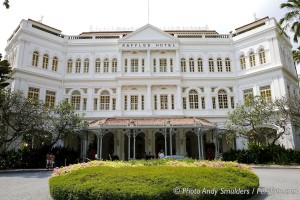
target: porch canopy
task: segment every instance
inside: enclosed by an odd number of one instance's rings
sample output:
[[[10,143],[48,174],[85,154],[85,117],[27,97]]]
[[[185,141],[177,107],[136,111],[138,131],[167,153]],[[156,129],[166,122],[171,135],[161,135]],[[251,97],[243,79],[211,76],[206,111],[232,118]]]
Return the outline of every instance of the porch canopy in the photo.
[[[91,122],[87,130],[95,133],[98,139],[97,144],[97,155],[100,155],[99,159],[102,159],[102,139],[105,134],[114,129],[122,129],[123,133],[127,135],[128,139],[128,159],[130,159],[130,137],[133,137],[133,159],[135,159],[135,139],[136,135],[140,133],[142,129],[158,129],[163,135],[165,139],[165,152],[167,152],[167,138],[169,135],[170,147],[170,152],[172,152],[172,135],[176,133],[178,129],[191,129],[196,135],[198,139],[198,143],[199,159],[203,158],[203,134],[208,130],[215,130],[216,134],[218,134],[217,128],[216,124],[209,121],[201,118],[189,117],[179,117],[165,118],[159,117],[161,118],[104,118],[95,120]],[[86,141],[84,146],[87,146]]]

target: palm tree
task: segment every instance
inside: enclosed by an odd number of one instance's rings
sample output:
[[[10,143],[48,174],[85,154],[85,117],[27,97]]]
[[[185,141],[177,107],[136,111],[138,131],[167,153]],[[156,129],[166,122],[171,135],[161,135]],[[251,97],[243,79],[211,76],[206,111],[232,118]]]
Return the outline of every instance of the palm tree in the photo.
[[[282,28],[285,30],[290,27],[290,30],[295,33],[293,38],[294,42],[298,42],[298,38],[300,35],[300,0],[289,0],[285,3],[280,4],[280,8],[285,8],[289,10],[290,11],[286,13],[282,19],[280,19],[279,23],[281,26],[284,22],[285,24],[286,25]]]
[[[5,0],[3,4],[6,8],[7,9],[10,7],[9,2],[9,0]]]

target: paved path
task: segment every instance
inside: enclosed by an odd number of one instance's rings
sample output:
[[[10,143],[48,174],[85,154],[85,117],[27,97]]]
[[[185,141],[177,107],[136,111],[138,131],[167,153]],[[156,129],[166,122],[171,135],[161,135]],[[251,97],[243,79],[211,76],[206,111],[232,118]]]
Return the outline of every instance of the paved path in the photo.
[[[0,173],[0,199],[7,200],[50,200],[52,199],[49,192],[48,179],[52,172],[50,171],[41,171],[39,172],[10,172]]]
[[[291,169],[259,168],[255,168],[254,171],[259,177],[260,181],[260,188],[259,195],[258,195],[251,199],[252,200],[300,200],[300,169]],[[280,192],[285,192],[288,194],[280,194]],[[295,194],[290,194],[292,193],[297,193]],[[265,191],[269,191],[270,192],[265,192]]]

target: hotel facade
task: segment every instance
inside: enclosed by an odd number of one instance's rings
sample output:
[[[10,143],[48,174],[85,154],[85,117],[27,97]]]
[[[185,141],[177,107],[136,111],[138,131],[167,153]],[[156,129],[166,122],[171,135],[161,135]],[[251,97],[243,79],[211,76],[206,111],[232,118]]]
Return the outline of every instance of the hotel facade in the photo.
[[[246,141],[238,136],[230,145],[222,135],[228,112],[235,108],[237,103],[241,103],[247,95],[260,95],[268,101],[292,95],[299,95],[297,72],[292,57],[290,39],[280,30],[275,19],[266,17],[238,28],[228,34],[222,34],[209,30],[163,30],[148,24],[134,31],[114,31],[86,32],[73,36],[65,35],[59,30],[33,20],[23,20],[8,40],[5,58],[10,61],[13,71],[11,90],[21,90],[26,97],[39,99],[50,105],[56,105],[62,100],[66,99],[73,104],[78,113],[91,123],[88,130],[82,131],[75,136],[67,138],[61,143],[65,146],[74,148],[81,152],[81,157],[86,158],[89,147],[95,146],[97,157],[105,160],[115,154],[121,159],[134,159],[143,157],[145,153],[156,155],[162,149],[166,155],[184,155],[195,158],[206,158],[208,147],[213,147],[215,156],[231,148],[246,148]],[[286,132],[279,142],[287,148],[300,149],[300,130],[289,122]]]

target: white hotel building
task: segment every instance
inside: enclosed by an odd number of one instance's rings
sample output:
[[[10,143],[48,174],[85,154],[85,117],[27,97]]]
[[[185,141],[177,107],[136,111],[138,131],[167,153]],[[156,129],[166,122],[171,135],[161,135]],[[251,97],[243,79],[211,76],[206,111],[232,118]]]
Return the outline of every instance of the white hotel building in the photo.
[[[90,144],[95,144],[98,157],[107,159],[109,155],[117,155],[122,159],[143,157],[144,152],[155,154],[162,149],[167,154],[185,155],[196,158],[205,158],[207,144],[215,144],[215,156],[231,148],[244,148],[244,143],[241,138],[236,138],[232,147],[228,146],[221,133],[227,118],[227,112],[232,110],[236,103],[243,102],[244,96],[249,94],[260,95],[267,99],[274,99],[293,94],[298,94],[298,79],[291,53],[292,46],[288,37],[282,33],[275,19],[266,17],[236,29],[228,34],[220,34],[215,31],[205,30],[162,30],[148,24],[134,31],[115,31],[87,32],[74,36],[65,35],[59,30],[32,20],[23,20],[8,40],[5,57],[11,62],[13,70],[12,90],[22,90],[26,96],[40,99],[49,104],[57,104],[64,99],[68,99],[82,116],[91,122],[89,131],[83,131],[74,138],[69,137],[64,140],[64,145],[81,151],[82,157],[86,157],[86,150]],[[288,148],[300,149],[300,130],[288,123],[284,137],[279,142]]]

